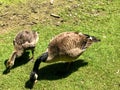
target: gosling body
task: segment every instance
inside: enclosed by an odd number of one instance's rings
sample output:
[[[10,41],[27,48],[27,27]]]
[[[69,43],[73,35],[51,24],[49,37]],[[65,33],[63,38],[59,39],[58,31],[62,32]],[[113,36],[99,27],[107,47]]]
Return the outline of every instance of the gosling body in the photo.
[[[34,53],[35,47],[38,41],[39,37],[38,38],[38,33],[34,31],[26,30],[24,31],[20,31],[16,36],[13,41],[14,49],[14,50],[11,56],[7,62],[6,65],[6,66],[9,70],[14,64],[16,58],[22,56],[23,53],[27,50],[31,50],[32,54],[32,58],[30,59],[34,59]]]

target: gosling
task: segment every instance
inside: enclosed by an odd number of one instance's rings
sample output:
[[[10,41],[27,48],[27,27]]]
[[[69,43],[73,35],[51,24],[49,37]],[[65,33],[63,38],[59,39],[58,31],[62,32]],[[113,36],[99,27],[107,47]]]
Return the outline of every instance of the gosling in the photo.
[[[34,53],[35,47],[38,41],[39,37],[38,38],[38,33],[34,31],[26,30],[22,31],[20,31],[16,36],[13,41],[14,49],[14,50],[10,58],[9,59],[6,64],[6,67],[9,71],[11,69],[14,64],[16,58],[22,56],[25,51],[27,50],[31,50],[32,54],[31,60],[35,59],[34,58]]]

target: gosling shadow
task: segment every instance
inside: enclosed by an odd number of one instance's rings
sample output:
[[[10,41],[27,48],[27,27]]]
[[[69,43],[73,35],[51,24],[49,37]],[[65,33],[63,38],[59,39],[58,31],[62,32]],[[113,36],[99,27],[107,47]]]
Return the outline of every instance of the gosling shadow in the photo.
[[[8,74],[10,71],[11,70],[18,67],[23,65],[29,62],[30,61],[29,57],[30,59],[29,54],[31,52],[25,52],[25,54],[24,52],[22,56],[15,59],[15,62],[12,68],[11,69],[7,68],[3,71],[3,74]],[[5,67],[8,60],[7,58],[4,62]]]
[[[73,62],[70,67],[69,70],[66,70],[66,68],[68,64],[69,63],[56,63],[48,65],[39,69],[38,76],[39,76],[38,78],[39,82],[41,80],[56,80],[67,77],[68,76],[72,73],[76,71],[81,67],[87,66],[88,64],[88,62],[86,62],[83,60],[78,60],[74,62]],[[31,80],[28,80],[25,84],[25,88],[27,88],[32,89],[34,85],[35,84],[29,81]]]

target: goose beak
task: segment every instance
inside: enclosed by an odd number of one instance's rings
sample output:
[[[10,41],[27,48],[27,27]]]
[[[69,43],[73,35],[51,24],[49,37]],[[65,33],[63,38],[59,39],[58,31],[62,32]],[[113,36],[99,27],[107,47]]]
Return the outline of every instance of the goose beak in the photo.
[[[34,83],[37,83],[38,80],[35,80]]]

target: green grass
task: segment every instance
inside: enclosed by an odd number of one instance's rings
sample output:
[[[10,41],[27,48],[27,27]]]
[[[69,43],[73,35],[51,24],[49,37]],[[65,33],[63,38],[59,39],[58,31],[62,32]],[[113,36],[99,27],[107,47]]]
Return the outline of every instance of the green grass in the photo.
[[[80,58],[79,56],[79,60],[73,63],[73,65],[68,73],[64,75],[57,76],[55,73],[60,70],[65,68],[63,63],[50,63],[52,64],[41,63],[39,77],[38,81],[33,88],[33,90],[119,90],[120,88],[120,33],[120,1],[118,0],[91,0],[93,1],[87,0],[65,0],[54,0],[54,4],[50,10],[49,2],[40,0],[38,4],[44,5],[41,8],[39,12],[40,17],[39,18],[40,22],[35,25],[30,26],[32,29],[39,32],[39,36],[40,38],[36,48],[35,55],[35,59],[45,51],[50,40],[55,35],[65,31],[77,31],[96,36],[101,39],[100,43],[93,44]],[[31,71],[34,64],[35,63],[26,61],[21,62],[17,62],[16,67],[12,69],[10,73],[4,75],[3,72],[5,69],[4,61],[9,58],[9,57],[12,52],[13,48],[12,41],[18,31],[27,27],[28,26],[18,26],[20,27],[16,27],[8,29],[7,32],[3,30],[2,34],[0,34],[0,86],[0,90],[28,90],[25,86],[29,78],[29,75]],[[24,0],[14,0],[15,2],[8,0],[9,1],[0,0],[1,3],[5,2],[4,5],[11,5],[12,7],[11,2],[16,4],[15,8],[18,5],[23,4]],[[61,18],[60,19],[56,19],[52,17],[51,18],[49,14],[52,12],[61,16]],[[27,3],[30,0],[26,1],[26,3],[24,8],[28,8],[29,7]],[[22,57],[23,61],[27,58],[27,55],[26,57]],[[60,24],[61,25],[57,26],[56,25],[59,21]],[[2,6],[3,10],[6,7]],[[17,11],[17,8],[12,9]],[[60,23],[61,19],[64,21]],[[38,0],[34,0],[36,4],[36,2]],[[45,13],[46,10],[49,13]],[[27,14],[28,16],[27,12],[22,12]],[[19,3],[18,1],[21,1],[20,4]],[[31,16],[34,14],[30,14]],[[83,60],[83,62],[80,61]],[[43,22],[42,20],[43,17]]]
[[[14,4],[27,1],[28,0],[0,0],[1,3],[8,4]]]

